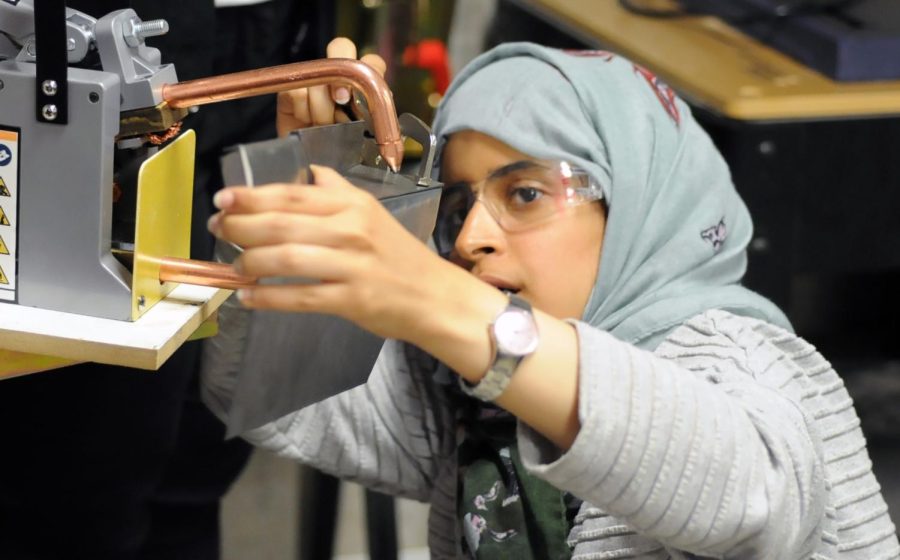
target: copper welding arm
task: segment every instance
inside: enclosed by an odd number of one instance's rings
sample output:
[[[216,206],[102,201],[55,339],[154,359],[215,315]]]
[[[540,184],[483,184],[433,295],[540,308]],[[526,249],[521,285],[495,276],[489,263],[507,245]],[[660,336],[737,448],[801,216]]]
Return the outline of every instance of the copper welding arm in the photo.
[[[257,286],[257,279],[236,273],[231,265],[222,263],[202,261],[171,257],[164,257],[159,259],[159,282],[175,282],[234,290],[242,288]]]
[[[334,84],[348,84],[362,93],[369,107],[373,121],[374,133],[381,155],[393,171],[398,172],[403,156],[403,144],[392,94],[382,76],[371,67],[357,60],[349,59],[321,59],[222,75],[173,84],[163,85],[162,96],[169,107],[182,108],[317,85]]]

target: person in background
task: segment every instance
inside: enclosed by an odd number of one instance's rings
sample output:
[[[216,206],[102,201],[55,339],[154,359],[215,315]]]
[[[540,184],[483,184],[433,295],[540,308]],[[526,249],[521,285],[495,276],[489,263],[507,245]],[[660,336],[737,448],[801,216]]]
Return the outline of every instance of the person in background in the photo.
[[[0,474],[0,558],[7,560],[107,559],[114,560],[213,560],[219,558],[219,502],[248,459],[250,448],[242,441],[223,442],[224,428],[200,402],[198,386],[200,344],[188,342],[157,373],[95,364],[84,364],[0,382],[0,421],[5,426]],[[174,62],[180,81],[323,56],[334,27],[331,3],[274,0],[219,7],[211,0],[69,0],[66,5],[98,18],[114,10],[132,7],[143,20],[163,18],[171,25],[168,35],[147,40],[161,51],[164,62]],[[191,254],[196,258],[211,259],[212,239],[205,228],[213,194],[222,186],[218,159],[226,146],[275,136],[275,96],[268,96],[206,106],[185,120],[184,127],[198,132]]]
[[[724,161],[683,102],[653,74],[610,51],[565,51],[514,42],[477,57],[454,81],[435,118],[443,192],[435,235],[436,254],[402,228],[377,201],[328,168],[314,167],[314,184],[225,189],[216,195],[210,231],[244,249],[234,268],[248,276],[302,276],[319,282],[247,288],[221,309],[221,329],[233,337],[246,327],[246,308],[335,314],[388,339],[367,383],[244,434],[250,442],[373,488],[431,503],[429,542],[432,558],[898,558],[900,546],[870,463],[854,406],[835,370],[811,345],[794,334],[786,318],[771,302],[740,286],[753,227]],[[207,404],[224,418],[240,357],[224,338],[210,339],[202,374]],[[303,91],[284,95],[284,106],[308,124],[310,113],[328,114],[332,107]]]

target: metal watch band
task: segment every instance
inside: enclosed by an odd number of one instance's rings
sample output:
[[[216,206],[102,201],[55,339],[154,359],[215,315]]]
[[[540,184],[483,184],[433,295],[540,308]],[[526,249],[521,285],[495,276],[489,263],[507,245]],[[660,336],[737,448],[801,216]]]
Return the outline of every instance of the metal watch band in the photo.
[[[497,319],[491,325],[491,333],[495,354],[493,361],[487,372],[477,384],[473,385],[469,383],[462,377],[458,377],[460,386],[464,393],[484,401],[494,401],[501,395],[508,385],[520,362],[524,359],[525,355],[515,355],[502,352],[493,336],[493,327]],[[528,302],[513,294],[509,294],[509,305],[496,318],[512,310],[524,311],[531,315],[531,306]]]

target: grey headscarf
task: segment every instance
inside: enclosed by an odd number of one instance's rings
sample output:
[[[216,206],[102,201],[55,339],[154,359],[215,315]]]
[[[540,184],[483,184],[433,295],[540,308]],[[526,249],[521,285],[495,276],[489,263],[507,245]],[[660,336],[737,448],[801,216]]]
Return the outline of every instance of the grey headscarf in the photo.
[[[487,134],[534,158],[566,160],[583,168],[602,185],[609,211],[600,269],[582,320],[646,349],[654,349],[670,331],[694,315],[715,307],[791,328],[784,314],[770,301],[738,285],[746,269],[746,248],[752,236],[751,216],[734,188],[726,163],[690,113],[689,107],[651,73],[623,58],[603,51],[562,51],[525,43],[504,44],[478,57],[459,74],[441,104],[433,126],[442,146],[453,132],[472,130]]]

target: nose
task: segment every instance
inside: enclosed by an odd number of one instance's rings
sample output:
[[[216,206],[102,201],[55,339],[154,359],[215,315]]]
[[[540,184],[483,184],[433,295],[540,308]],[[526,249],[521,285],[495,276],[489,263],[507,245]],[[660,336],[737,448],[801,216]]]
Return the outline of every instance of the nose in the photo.
[[[467,261],[474,262],[485,255],[500,251],[505,245],[504,232],[487,208],[481,201],[476,201],[469,212],[465,220],[455,243],[457,254]]]

